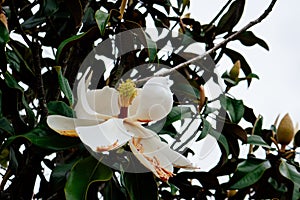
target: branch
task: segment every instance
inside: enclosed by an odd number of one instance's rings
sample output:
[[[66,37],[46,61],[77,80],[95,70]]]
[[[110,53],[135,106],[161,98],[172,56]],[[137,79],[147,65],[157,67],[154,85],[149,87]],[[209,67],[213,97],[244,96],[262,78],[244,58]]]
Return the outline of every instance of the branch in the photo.
[[[269,15],[273,8],[277,0],[272,0],[268,7],[261,16],[260,16],[255,20],[250,22],[238,31],[234,33],[212,48],[204,53],[191,59],[184,62],[172,68],[161,73],[157,73],[156,75],[149,77],[144,78],[136,81],[136,83],[143,82],[147,81],[148,80],[153,77],[158,76],[165,76],[165,75],[173,73],[175,71],[187,66],[192,63],[198,60],[202,59],[212,53],[213,53],[226,44],[230,41],[234,40],[238,35],[247,30],[253,26],[259,23],[263,20]]]

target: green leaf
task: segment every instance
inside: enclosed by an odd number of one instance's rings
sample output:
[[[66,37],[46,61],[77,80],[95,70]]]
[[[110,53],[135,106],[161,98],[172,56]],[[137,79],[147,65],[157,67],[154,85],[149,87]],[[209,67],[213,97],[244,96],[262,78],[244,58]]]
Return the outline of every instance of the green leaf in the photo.
[[[6,50],[6,52],[7,58],[11,68],[17,71],[18,72],[20,72],[20,62],[21,64],[20,60],[14,51],[8,50]]]
[[[270,168],[271,166],[270,162],[267,160],[263,160],[254,158],[250,158],[238,164],[237,170],[229,182],[230,187],[228,188],[231,189],[241,189],[252,185],[258,181],[262,176],[266,170]]]
[[[69,149],[76,146],[80,144],[80,140],[77,138],[62,136],[57,133],[53,131],[45,125],[43,124],[39,124],[38,126],[26,133],[25,134],[13,136],[8,138],[3,146],[3,147],[7,147],[9,145],[14,141],[17,139],[22,139],[22,138],[27,140],[33,144],[41,148],[50,150],[55,151],[59,151]]]
[[[250,144],[264,147],[269,149],[273,148],[265,142],[261,137],[262,136],[256,135],[251,135],[249,136],[248,136],[247,140],[247,144]]]
[[[66,179],[68,174],[72,167],[78,160],[75,160],[69,163],[59,164],[55,165],[57,166],[52,170],[49,182],[51,185],[51,191],[55,192],[61,188],[63,188],[67,179]]]
[[[296,168],[296,167],[288,163],[284,160],[282,160],[279,166],[279,170],[282,175],[292,181],[294,185],[293,190],[293,198],[291,199],[300,199],[300,176],[299,172]]]
[[[168,115],[165,123],[165,126],[167,126],[179,120],[181,120],[185,118],[191,118],[192,116],[192,112],[190,107],[176,106],[177,107],[173,107],[171,111]]]
[[[208,133],[212,136],[215,137],[219,144],[221,144],[226,152],[227,155],[229,155],[230,149],[229,151],[229,146],[227,140],[225,136],[219,132],[213,129],[210,129],[212,130]]]
[[[57,73],[58,73],[58,77],[59,85],[61,90],[64,94],[68,100],[70,106],[72,106],[74,103],[74,99],[73,95],[72,90],[67,79],[62,75],[61,68],[60,66],[56,66],[54,67]]]
[[[14,134],[14,130],[12,126],[11,125],[11,124],[6,117],[1,117],[0,120],[0,130],[1,130],[12,135]]]
[[[232,61],[234,63],[239,60],[240,60],[241,66],[241,68],[244,73],[246,77],[252,73],[252,72],[251,68],[244,57],[239,53],[231,49],[225,48],[224,47],[223,51]],[[250,78],[251,79],[247,79],[248,84],[248,88],[250,86],[252,79]]]
[[[97,10],[95,14],[95,19],[97,23],[98,27],[100,31],[101,36],[103,36],[105,32],[106,26],[108,23],[110,16],[110,14],[102,11],[101,10]]]
[[[6,44],[9,40],[9,33],[6,27],[2,22],[1,20],[0,23],[0,44],[1,46]]]
[[[229,146],[226,137],[222,134],[214,129],[210,123],[209,121],[208,121],[204,118],[202,118],[203,126],[202,132],[201,133],[199,137],[198,137],[196,141],[198,141],[204,138],[209,134],[215,138],[218,142],[220,144],[221,144],[226,152],[227,156],[229,153]]]
[[[80,200],[85,199],[90,185],[91,183],[99,181],[106,181],[110,180],[113,174],[111,169],[94,158],[94,157],[90,156],[86,158],[77,162],[73,167],[67,180],[65,187],[65,191],[66,199],[69,200]]]
[[[204,118],[202,118],[203,126],[200,136],[198,137],[196,141],[199,141],[206,137],[209,132],[211,131],[212,127],[212,125]]]
[[[139,199],[148,200],[157,200],[158,198],[158,191],[157,184],[152,173],[124,173],[123,176],[125,187],[127,190],[129,194],[131,200],[141,200]]]
[[[245,0],[237,0],[232,3],[227,12],[223,15],[218,23],[217,28],[217,34],[221,34],[227,32],[231,32],[234,27],[239,21],[242,15],[244,10]]]
[[[64,53],[68,50],[75,44],[79,42],[79,41],[83,39],[91,36],[96,34],[97,27],[92,27],[92,28],[87,31],[87,32],[72,36],[71,37],[66,39],[58,46],[55,58],[57,64],[61,63],[64,58]]]
[[[71,107],[69,106],[65,103],[61,101],[52,101],[47,104],[48,112],[49,115],[53,115],[57,114],[58,115],[62,115],[68,117],[74,117],[75,115],[75,114]]]
[[[243,45],[248,46],[252,46],[256,44],[257,44],[266,49],[267,50],[269,50],[269,48],[266,42],[263,40],[255,36],[253,32],[251,31],[246,31],[242,33],[237,36],[236,39],[240,41]]]
[[[27,61],[25,60],[31,60],[32,54],[31,49],[27,47],[23,44],[19,42],[14,40],[10,40],[9,45],[14,53],[18,58],[18,60],[22,61],[27,71],[34,76],[35,76],[33,71],[31,69]],[[23,70],[21,69],[20,69],[21,71]]]
[[[243,117],[244,113],[245,110],[244,105],[242,100],[233,99],[227,96],[223,95],[221,96],[220,97],[220,101],[223,108],[227,110],[233,123],[238,123],[241,119]]]
[[[24,21],[21,25],[24,30],[33,28],[46,22],[46,20],[47,20],[45,16],[41,17],[39,17],[35,15],[31,17]]]

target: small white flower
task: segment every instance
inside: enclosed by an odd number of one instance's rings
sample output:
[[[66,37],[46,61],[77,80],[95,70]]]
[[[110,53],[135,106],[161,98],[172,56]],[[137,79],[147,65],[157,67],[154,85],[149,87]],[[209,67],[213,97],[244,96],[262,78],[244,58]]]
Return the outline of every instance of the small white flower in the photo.
[[[88,90],[88,86],[90,82],[92,74],[87,70],[79,82],[77,88],[78,100],[74,109],[76,113],[77,118],[70,118],[58,115],[54,115],[48,116],[47,121],[49,127],[62,135],[68,136],[79,137],[83,143],[96,152],[103,152],[119,148],[128,142],[132,152],[140,162],[162,180],[166,181],[173,176],[173,166],[184,168],[194,168],[189,160],[185,157],[171,149],[166,143],[162,142],[158,135],[154,132],[141,126],[143,122],[147,122],[156,121],[164,118],[171,111],[173,102],[172,94],[168,83],[169,79],[166,77],[154,77],[147,81],[142,89],[137,89],[132,81],[128,80],[120,85],[118,90],[106,86],[102,89]]]

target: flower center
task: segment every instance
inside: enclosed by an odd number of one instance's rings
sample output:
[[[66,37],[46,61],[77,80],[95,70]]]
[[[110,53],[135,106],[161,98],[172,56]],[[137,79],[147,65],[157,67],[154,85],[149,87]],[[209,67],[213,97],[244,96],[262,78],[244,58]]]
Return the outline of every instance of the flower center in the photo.
[[[131,105],[132,102],[135,97],[136,97],[137,93],[136,86],[134,82],[132,80],[128,79],[126,81],[121,83],[118,88],[119,93],[119,97],[120,113],[119,118],[123,118],[127,117],[127,113],[129,105]]]

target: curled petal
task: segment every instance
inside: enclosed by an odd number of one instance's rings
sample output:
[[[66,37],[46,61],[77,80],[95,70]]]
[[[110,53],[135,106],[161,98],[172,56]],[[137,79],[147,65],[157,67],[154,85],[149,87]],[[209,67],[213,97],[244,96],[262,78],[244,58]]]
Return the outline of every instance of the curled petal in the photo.
[[[105,88],[100,89],[87,91],[87,100],[89,104],[90,107],[98,113],[99,113],[110,116],[118,116],[120,111],[119,105],[118,102],[118,91],[113,88],[111,88],[107,86],[103,87]]]
[[[89,75],[87,79],[86,78],[88,74],[90,71],[90,69],[88,69],[81,78],[79,82],[78,81],[77,92],[77,102],[74,109],[78,118],[89,119],[108,119],[112,117],[104,114],[102,114],[98,113],[90,107],[90,106],[87,99],[87,89],[90,82],[92,75],[92,71]]]
[[[126,129],[123,124],[123,119],[119,119],[113,118],[104,122],[104,123],[92,126],[88,126],[76,127],[76,131],[80,137],[81,141],[94,151],[96,152],[100,152],[112,150],[120,147],[126,143],[126,142],[132,138],[132,134],[128,131]]]
[[[50,128],[62,135],[67,136],[74,137],[78,137],[78,136],[75,129],[76,129],[76,126],[89,126],[96,125],[102,122],[103,121],[95,120],[80,119],[65,117],[66,116],[55,115],[51,115],[47,117],[47,123]]]
[[[129,145],[132,151],[137,158],[144,166],[150,170],[159,178],[164,181],[166,181],[171,177],[173,176],[173,166],[171,162],[169,161],[167,156],[161,153],[161,148],[157,146],[157,143],[153,143],[153,140],[148,140],[137,138],[133,138],[133,139],[129,141]]]
[[[169,79],[166,77],[154,77],[147,81],[142,90],[139,98],[139,102],[140,102],[137,108],[135,115],[131,117],[135,120],[142,121],[156,121],[161,119],[167,116],[167,114],[171,111],[173,102],[172,93],[171,91],[168,83]]]
[[[173,166],[178,167],[195,169],[190,161],[185,157],[170,148],[169,145],[161,141],[161,140],[156,133],[150,130],[145,128],[137,123],[130,124],[125,121],[125,125],[127,129],[134,134],[134,138],[128,142],[132,151],[141,163],[150,170],[158,177],[162,179],[163,181],[167,181],[169,178],[173,176]]]

